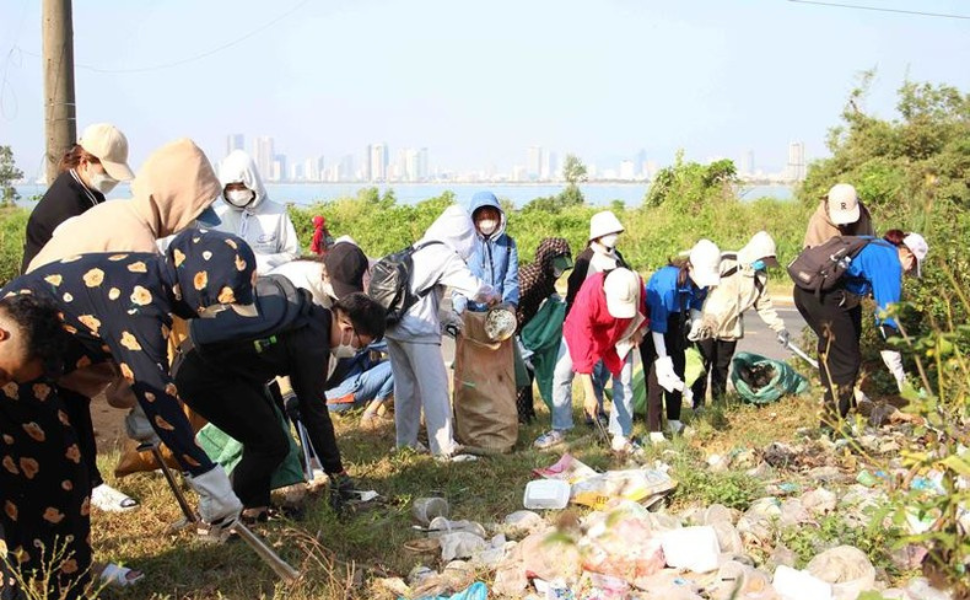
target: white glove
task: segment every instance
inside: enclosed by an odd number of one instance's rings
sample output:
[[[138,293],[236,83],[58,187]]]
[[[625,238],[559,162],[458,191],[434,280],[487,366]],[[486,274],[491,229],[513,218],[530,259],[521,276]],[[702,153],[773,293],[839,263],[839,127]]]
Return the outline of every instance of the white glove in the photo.
[[[702,318],[692,320],[690,332],[689,332],[687,337],[689,341],[696,342],[707,339],[711,336],[710,328],[706,326]]]
[[[885,350],[880,352],[880,356],[890,372],[896,380],[899,391],[902,392],[906,381],[906,374],[903,365],[902,357],[900,353],[896,351]]]
[[[223,530],[227,530],[234,525],[244,507],[233,491],[230,481],[223,468],[218,465],[209,471],[197,476],[188,476],[187,479],[190,485],[199,496],[199,512],[203,521]]]
[[[142,408],[136,404],[125,417],[125,427],[128,437],[133,440],[144,443],[149,442],[159,444],[160,440],[157,435],[149,419]]]
[[[658,382],[667,392],[684,391],[685,386],[684,382],[676,375],[672,360],[669,356],[661,356],[656,359],[655,363]]]

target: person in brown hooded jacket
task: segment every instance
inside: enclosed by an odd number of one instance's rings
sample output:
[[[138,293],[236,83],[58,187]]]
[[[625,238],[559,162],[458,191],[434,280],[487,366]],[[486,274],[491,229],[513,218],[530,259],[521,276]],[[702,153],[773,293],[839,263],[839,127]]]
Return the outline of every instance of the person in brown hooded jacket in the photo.
[[[78,254],[122,251],[158,253],[157,240],[175,234],[200,222],[211,226],[219,223],[210,205],[219,197],[222,188],[204,152],[191,140],[183,138],[164,145],[148,157],[131,186],[131,200],[102,203],[75,217],[63,222],[29,264],[28,273],[50,263]],[[65,404],[77,432],[92,483],[92,502],[104,510],[126,510],[137,506],[137,502],[105,484],[96,464],[96,446],[89,408],[90,399],[108,388],[109,403],[120,408],[132,408],[140,415],[134,396],[113,364],[104,363],[76,371],[58,381],[62,397],[70,399]]]
[[[803,248],[815,247],[836,236],[876,236],[870,212],[859,199],[855,187],[841,183],[833,186],[822,200],[817,209],[810,219],[803,244]]]

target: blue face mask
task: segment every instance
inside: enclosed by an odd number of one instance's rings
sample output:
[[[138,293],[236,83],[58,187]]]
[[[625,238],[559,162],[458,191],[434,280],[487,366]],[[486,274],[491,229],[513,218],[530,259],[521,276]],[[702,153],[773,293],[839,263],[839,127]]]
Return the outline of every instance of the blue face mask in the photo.
[[[764,261],[759,259],[759,260],[755,261],[751,263],[751,267],[755,270],[759,270],[759,271],[768,269]]]

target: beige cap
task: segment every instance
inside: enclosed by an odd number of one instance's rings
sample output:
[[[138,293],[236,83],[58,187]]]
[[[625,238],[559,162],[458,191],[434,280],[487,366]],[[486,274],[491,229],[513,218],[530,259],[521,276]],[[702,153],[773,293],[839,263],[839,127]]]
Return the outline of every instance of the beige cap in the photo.
[[[860,217],[860,210],[857,192],[855,188],[849,184],[840,183],[832,187],[827,195],[829,216],[833,224],[838,225],[845,225],[857,222]]]
[[[624,268],[618,268],[608,273],[604,281],[604,289],[608,312],[613,317],[626,319],[633,318],[637,313],[637,304],[640,297],[640,278],[636,273]]]
[[[78,143],[84,150],[98,158],[108,175],[114,179],[121,181],[131,181],[135,176],[127,163],[128,157],[128,141],[122,132],[113,125],[106,123],[91,124],[84,130]]]

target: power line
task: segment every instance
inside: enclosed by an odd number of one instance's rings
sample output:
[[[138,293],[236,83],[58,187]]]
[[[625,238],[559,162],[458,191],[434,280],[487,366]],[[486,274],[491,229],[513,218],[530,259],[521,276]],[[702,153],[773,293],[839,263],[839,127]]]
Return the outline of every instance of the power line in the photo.
[[[970,20],[970,15],[949,14],[888,8],[859,5],[837,3],[814,0],[788,0],[789,2],[830,7],[873,11],[932,17],[959,19],[966,20]]]
[[[83,69],[98,73],[113,74],[141,73],[167,69],[191,63],[211,56],[239,44],[268,29],[292,14],[310,2],[310,0],[303,0],[289,10],[270,21],[238,38],[217,47],[190,57],[167,63],[142,67],[113,69],[75,63],[76,68]],[[22,49],[22,53],[37,57],[41,56],[37,54]]]

